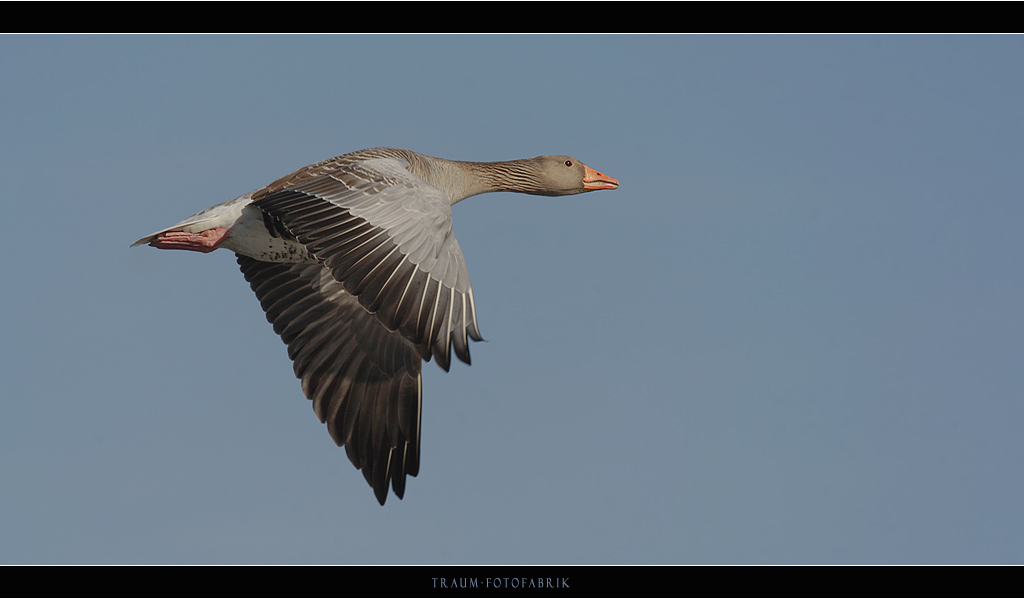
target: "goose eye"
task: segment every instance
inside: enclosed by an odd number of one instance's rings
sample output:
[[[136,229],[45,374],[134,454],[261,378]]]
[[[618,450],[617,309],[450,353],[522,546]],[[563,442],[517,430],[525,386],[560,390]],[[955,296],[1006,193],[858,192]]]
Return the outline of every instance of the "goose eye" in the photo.
[[[573,165],[573,164],[572,160],[566,160],[564,164],[568,167],[572,167]]]

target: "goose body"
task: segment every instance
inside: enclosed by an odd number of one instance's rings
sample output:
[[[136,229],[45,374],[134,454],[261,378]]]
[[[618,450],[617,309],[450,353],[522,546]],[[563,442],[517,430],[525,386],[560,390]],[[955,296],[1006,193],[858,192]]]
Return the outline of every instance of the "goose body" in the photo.
[[[349,459],[363,474],[383,506],[389,487],[402,499],[407,475],[418,475],[422,402],[421,363],[433,359],[447,372],[453,351],[462,362],[470,363],[468,339],[481,340],[468,270],[452,228],[451,206],[466,197],[492,191],[513,191],[541,195],[565,195],[618,187],[618,182],[566,156],[547,156],[507,162],[483,163],[448,161],[397,148],[374,148],[343,155],[299,169],[264,187],[202,211],[173,226],[147,236],[131,244],[206,252],[221,248],[235,252],[244,277],[249,282],[274,329],[285,342],[304,393],[338,445],[345,447]]]

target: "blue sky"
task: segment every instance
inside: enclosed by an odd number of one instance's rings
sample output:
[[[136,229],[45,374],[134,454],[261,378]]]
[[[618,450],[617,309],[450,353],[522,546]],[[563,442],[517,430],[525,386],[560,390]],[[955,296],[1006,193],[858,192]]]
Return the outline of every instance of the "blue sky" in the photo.
[[[1024,434],[1024,240],[1024,82],[1020,36],[201,36],[2,36],[0,44],[0,172],[5,191],[0,340],[0,563],[1019,563],[1024,561]],[[474,197],[454,208],[455,230],[469,266],[484,343],[475,343],[472,367],[424,365],[423,464],[405,496],[382,507],[304,400],[287,355],[228,251],[205,255],[127,246],[134,240],[317,160],[373,146],[397,146],[449,159],[482,161],[567,153],[620,180],[619,190],[558,198],[497,194]]]

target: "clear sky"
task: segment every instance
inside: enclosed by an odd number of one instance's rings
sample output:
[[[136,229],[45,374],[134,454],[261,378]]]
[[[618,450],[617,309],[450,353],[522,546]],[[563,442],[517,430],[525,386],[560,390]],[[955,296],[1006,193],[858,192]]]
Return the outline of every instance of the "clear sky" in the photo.
[[[1024,563],[1024,75],[1024,38],[1013,36],[542,36],[288,36],[0,36],[0,178],[4,192],[0,271],[0,563]],[[287,355],[228,251],[205,254],[127,247],[136,239],[314,161],[373,146],[395,146],[449,159],[486,161],[566,153],[621,181],[620,189],[559,198],[491,193],[455,206],[455,231],[470,268],[483,342],[472,345],[473,366],[424,364],[423,466],[400,502],[392,495],[383,509],[304,399]]]

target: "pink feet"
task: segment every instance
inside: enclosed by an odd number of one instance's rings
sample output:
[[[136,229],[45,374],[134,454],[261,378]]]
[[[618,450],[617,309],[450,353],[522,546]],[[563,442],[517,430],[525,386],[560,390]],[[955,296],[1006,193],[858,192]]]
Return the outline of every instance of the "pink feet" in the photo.
[[[227,229],[221,228],[215,228],[196,233],[190,233],[182,231],[173,231],[162,233],[150,242],[150,246],[162,249],[172,249],[196,251],[206,253],[214,251],[221,243],[227,239]]]

